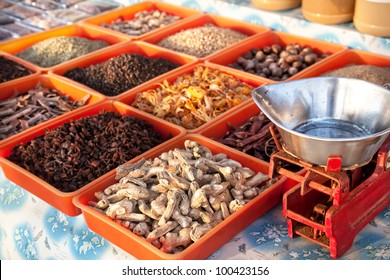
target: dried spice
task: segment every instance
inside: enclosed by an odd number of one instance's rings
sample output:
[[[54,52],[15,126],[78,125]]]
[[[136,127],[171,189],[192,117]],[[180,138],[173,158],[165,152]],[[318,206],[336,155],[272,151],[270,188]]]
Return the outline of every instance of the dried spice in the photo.
[[[109,60],[82,68],[77,68],[67,71],[64,76],[90,87],[108,96],[115,96],[158,76],[178,67],[179,65],[163,58],[151,58],[137,54],[124,54],[109,59]]]
[[[188,129],[194,129],[200,126],[219,115],[250,98],[253,87],[242,82],[231,75],[206,67],[199,66],[195,68],[194,73],[181,76],[176,81],[171,84],[165,80],[158,88],[138,93],[134,101],[131,105],[143,111],[151,114]]]
[[[2,140],[38,124],[78,108],[85,105],[85,104],[91,96],[89,94],[80,100],[72,101],[69,97],[54,89],[50,89],[38,86],[34,89],[32,89],[27,92],[0,102],[0,140]]]
[[[0,55],[0,83],[6,82],[15,79],[25,76],[32,74],[29,70],[22,65],[15,62],[11,60],[7,59],[3,56]]]
[[[261,111],[261,113],[250,118],[240,126],[235,126],[229,123],[228,124],[230,128],[220,139],[214,139],[221,143],[234,148],[247,154],[266,161],[269,161],[271,154],[277,150],[276,145],[269,130],[270,127],[275,128],[275,126]],[[277,133],[276,137],[280,138]]]
[[[164,153],[151,160],[142,160],[138,162],[117,167],[117,178],[119,182],[95,194],[98,201],[91,201],[90,205],[102,212],[118,223],[127,228],[137,235],[142,237],[165,253],[178,253],[197,241],[208,232],[244,206],[270,186],[274,182],[266,175],[243,166],[238,162],[229,158],[226,154],[212,154],[208,148],[195,141],[186,140],[184,144],[185,149],[177,148]]]
[[[207,56],[238,42],[248,37],[247,35],[229,28],[225,28],[219,27],[213,24],[206,24],[199,27],[183,30],[167,37],[158,42],[159,46],[183,53],[201,58]]]
[[[390,82],[390,67],[383,67],[371,65],[347,65],[347,66],[327,72],[320,76],[335,76],[342,77],[359,79],[363,80],[383,86],[385,84]]]
[[[69,36],[58,36],[43,40],[31,46],[16,55],[25,60],[40,66],[41,67],[50,67],[67,61],[94,51],[109,46],[106,42],[98,40],[91,40],[86,38]]]
[[[235,68],[237,69],[276,81],[285,80],[296,74],[311,65],[323,59],[329,55],[327,54],[319,54],[309,47],[303,47],[297,44],[289,44],[285,47],[278,44],[274,44],[270,46],[264,46],[262,49],[254,48],[240,56],[235,63],[229,64],[229,67]]]
[[[153,129],[152,125],[142,119],[127,115],[123,116],[114,112],[103,112],[99,114],[68,122],[41,135],[26,143],[14,146],[8,159],[52,185],[63,192],[73,192],[122,164],[163,142],[161,135]]]
[[[110,23],[102,23],[101,26],[113,30],[129,35],[134,36],[139,36],[146,33],[156,29],[160,28],[177,21],[180,20],[180,16],[175,16],[161,11],[155,10],[150,11],[145,11],[139,12],[134,15],[134,19],[130,20],[126,20],[121,17],[117,19]]]

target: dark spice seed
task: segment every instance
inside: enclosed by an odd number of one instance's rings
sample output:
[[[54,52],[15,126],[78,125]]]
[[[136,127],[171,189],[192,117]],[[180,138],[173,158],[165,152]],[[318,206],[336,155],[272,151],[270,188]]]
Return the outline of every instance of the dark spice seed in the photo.
[[[106,61],[83,68],[76,68],[66,72],[64,76],[88,86],[108,96],[115,96],[158,76],[178,67],[179,65],[163,58],[156,58],[156,59],[137,54],[125,54],[112,58]]]
[[[2,56],[0,56],[0,83],[6,82],[18,78],[32,74],[30,72],[30,71],[23,66],[11,60],[6,59]]]
[[[37,137],[23,145],[18,145],[13,148],[9,157],[11,161],[39,177],[63,192],[73,192],[122,164],[163,142],[162,136],[154,130],[152,125],[141,119],[131,116],[125,116],[112,112],[100,112],[102,113],[65,123],[61,126],[48,131],[43,135]]]

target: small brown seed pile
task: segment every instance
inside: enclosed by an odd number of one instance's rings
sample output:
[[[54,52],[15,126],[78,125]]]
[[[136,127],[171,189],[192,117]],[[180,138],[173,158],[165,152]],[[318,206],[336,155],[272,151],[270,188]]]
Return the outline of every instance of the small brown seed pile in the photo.
[[[183,30],[165,38],[158,43],[159,46],[190,55],[201,58],[207,56],[225,48],[248,37],[247,35],[229,28],[222,28],[212,24],[206,24],[199,27]]]
[[[38,124],[83,106],[91,96],[87,95],[82,99],[73,102],[69,97],[54,89],[50,89],[39,86],[15,97],[0,101],[0,140],[2,140]]]
[[[151,11],[145,11],[139,12],[134,15],[134,19],[130,20],[126,20],[121,17],[117,19],[110,23],[102,23],[101,26],[107,28],[129,35],[134,36],[139,36],[146,33],[156,29],[160,28],[177,21],[180,20],[180,16],[176,16],[157,10]]]
[[[229,66],[250,73],[273,80],[278,81],[287,79],[313,64],[328,56],[328,54],[316,54],[313,49],[309,47],[303,47],[297,44],[289,44],[284,47],[278,44],[274,44],[271,46],[264,46],[262,49],[254,48],[240,56],[235,63],[230,64]]]
[[[59,36],[44,40],[33,45],[17,54],[17,56],[41,67],[50,67],[67,61],[102,48],[108,46],[106,42],[98,40],[90,40],[86,38],[67,36]]]
[[[154,130],[152,125],[142,119],[131,116],[125,116],[112,112],[102,112],[102,113],[66,123],[45,133],[24,144],[20,144],[14,147],[8,159],[39,177],[63,192],[73,192],[122,164],[163,142],[161,135]]]
[[[382,86],[383,85],[390,82],[390,67],[382,67],[371,65],[347,65],[347,66],[327,72],[320,76],[334,76],[352,78],[359,79],[374,83]]]
[[[64,76],[88,86],[108,96],[114,96],[124,92],[149,80],[167,72],[179,66],[179,65],[162,58],[150,58],[142,55],[134,54],[124,54],[113,58],[101,63],[94,64],[84,68],[76,68],[66,72]]]
[[[13,61],[5,58],[4,56],[0,56],[0,83],[6,82],[12,80],[25,76],[29,75],[31,74],[29,70],[24,67],[24,66]]]

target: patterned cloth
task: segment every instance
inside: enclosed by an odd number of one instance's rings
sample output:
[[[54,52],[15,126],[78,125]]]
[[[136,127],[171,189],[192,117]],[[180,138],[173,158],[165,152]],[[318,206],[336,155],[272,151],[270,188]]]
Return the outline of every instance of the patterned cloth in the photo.
[[[0,259],[92,259],[120,260],[135,259],[131,255],[89,230],[82,215],[75,217],[67,216],[5,178],[2,169],[0,169]],[[329,253],[327,249],[299,237],[292,239],[288,237],[286,220],[282,215],[282,209],[280,204],[266,214],[237,235],[209,257],[209,259],[301,259],[330,259]],[[390,260],[390,205],[357,235],[352,246],[340,259],[363,259]]]

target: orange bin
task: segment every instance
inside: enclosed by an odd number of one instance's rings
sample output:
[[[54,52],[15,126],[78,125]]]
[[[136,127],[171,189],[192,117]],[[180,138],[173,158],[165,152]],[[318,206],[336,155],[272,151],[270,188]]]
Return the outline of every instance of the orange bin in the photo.
[[[84,110],[88,105],[93,104],[104,101],[106,98],[102,95],[97,93],[91,92],[78,86],[74,84],[67,83],[62,80],[52,76],[45,74],[35,75],[27,77],[21,81],[17,81],[13,83],[9,83],[1,88],[0,102],[9,98],[14,97],[16,93],[19,95],[24,93],[39,86],[46,87],[44,88],[54,89],[58,91],[63,95],[69,96],[71,100],[75,101],[81,99],[89,94],[90,97],[84,106],[73,110],[74,113],[80,110]],[[24,131],[29,131],[41,126],[46,124],[43,122],[27,129]],[[19,133],[1,141],[0,142],[7,141],[18,136]]]
[[[95,115],[102,111],[116,112],[122,115],[129,115],[143,119],[154,126],[155,130],[161,134],[163,139],[167,139],[165,142],[134,158],[134,160],[138,160],[159,149],[159,147],[167,145],[171,142],[184,135],[185,131],[164,121],[152,116],[144,114],[120,102],[106,101],[106,102],[94,104],[83,110],[71,112],[67,114],[52,120],[46,122],[45,126],[40,126],[27,132],[20,133],[18,137],[5,141],[0,144],[0,164],[4,172],[6,178],[33,194],[40,198],[60,211],[70,216],[75,216],[81,213],[80,209],[75,206],[72,201],[73,197],[85,190],[94,186],[99,178],[73,192],[63,192],[54,187],[35,175],[7,159],[11,154],[12,149],[17,145],[21,143],[26,143],[34,138],[44,134],[46,131],[62,125],[67,122],[89,116]],[[115,173],[115,169],[102,176],[103,177]]]
[[[212,65],[208,66],[202,62],[195,64],[186,66],[180,69],[173,70],[172,72],[166,74],[159,77],[159,79],[151,81],[140,86],[116,98],[117,100],[130,105],[136,100],[137,94],[146,91],[154,89],[159,88],[161,83],[167,81],[171,84],[175,82],[180,77],[187,74],[191,74],[195,71],[196,67],[209,67],[210,69],[214,69],[232,76],[238,80],[247,84],[255,88],[265,83],[264,79],[260,77],[253,77],[242,72],[234,72],[229,69],[223,68],[218,65]],[[213,122],[229,114],[232,110],[236,110],[236,108],[239,108],[245,104],[251,102],[251,96],[248,95],[249,99],[236,106],[228,110],[216,117],[212,120],[194,129],[187,130],[188,133],[195,133],[203,129],[209,125]]]
[[[10,60],[25,67],[30,73],[30,74],[19,78],[1,83],[0,84],[0,90],[1,90],[8,85],[13,83],[25,80],[27,77],[36,76],[40,73],[40,72],[36,66],[17,57],[9,54],[0,50],[0,56],[3,56],[5,59]]]
[[[156,33],[163,32],[162,27],[138,36],[133,36],[122,33],[118,31],[113,30],[100,26],[102,23],[109,24],[113,22],[118,19],[120,19],[123,21],[128,21],[133,20],[136,14],[143,11],[152,11],[157,10],[171,15],[178,16],[182,19],[178,21],[189,20],[194,15],[202,14],[202,11],[174,5],[167,3],[161,2],[157,2],[146,1],[122,8],[117,9],[98,15],[85,19],[80,22],[81,25],[87,25],[91,26],[95,28],[109,30],[114,34],[123,35],[128,36],[133,39],[139,39],[148,35]],[[177,23],[178,22],[174,22],[166,26],[169,27]]]
[[[123,43],[116,46],[113,46],[104,50],[100,50],[92,54],[89,54],[58,66],[51,68],[53,69],[49,72],[54,75],[60,76],[68,81],[74,81],[63,76],[66,72],[75,68],[82,68],[109,60],[111,58],[124,54],[137,54],[152,58],[163,58],[165,59],[183,66],[188,64],[189,65],[196,63],[198,60],[190,56],[182,54],[178,55],[177,53],[140,41],[135,41],[133,42]],[[132,90],[136,90],[139,86],[115,96],[107,96],[107,98],[115,98],[117,99]],[[148,81],[149,82],[155,81],[158,77]],[[89,88],[85,85],[82,86]]]
[[[254,24],[217,15],[207,14],[196,16],[191,19],[191,20],[183,22],[178,23],[173,26],[165,28],[163,32],[157,32],[148,36],[145,36],[142,40],[153,44],[157,44],[164,38],[177,33],[183,30],[200,27],[206,24],[213,24],[216,26],[223,28],[229,28],[247,35],[250,37],[257,34],[262,33],[269,31],[268,27],[259,26],[261,25]],[[218,51],[218,52],[202,58],[200,59],[205,60],[210,59],[222,51]],[[239,44],[240,42],[230,45],[233,46]],[[241,41],[241,43],[249,39],[247,38]],[[224,48],[229,50],[230,47]]]
[[[64,26],[45,31],[40,32],[28,35],[15,39],[1,43],[0,44],[0,50],[14,55],[18,53],[39,42],[49,38],[60,36],[74,36],[86,38],[92,40],[100,40],[104,41],[110,45],[112,45],[131,40],[127,37],[122,35],[118,35],[114,34],[107,30],[98,30],[85,26],[81,26],[77,24],[72,25]],[[53,67],[42,67],[35,65],[36,69],[42,72],[47,72]],[[60,65],[64,63],[58,64]]]
[[[236,62],[239,57],[254,48],[260,48],[274,44],[278,44],[282,46],[286,46],[289,44],[297,44],[303,47],[310,47],[318,54],[329,54],[329,56],[313,64],[287,79],[285,81],[300,79],[311,69],[325,63],[335,56],[347,50],[348,47],[337,44],[319,40],[302,37],[286,33],[276,31],[272,31],[264,34],[259,34],[235,45],[228,49],[222,51],[207,60],[207,62],[218,64],[239,72],[245,72],[229,67],[228,65]],[[273,83],[278,82],[273,80],[265,78],[268,83]],[[247,73],[248,75],[260,77],[254,74]]]
[[[386,56],[362,51],[350,49],[336,57],[329,58],[325,63],[318,66],[312,69],[308,69],[302,78],[306,78],[319,76],[329,71],[355,64],[356,65],[371,65],[381,67],[390,67],[390,56]]]
[[[280,202],[285,179],[283,178],[275,183],[248,203],[241,209],[234,213],[180,253],[174,254],[169,254],[161,251],[148,242],[143,238],[136,235],[127,228],[120,225],[104,214],[89,206],[89,201],[96,201],[95,192],[101,191],[116,182],[114,173],[109,176],[103,178],[91,188],[87,189],[74,197],[73,202],[82,210],[86,223],[90,229],[116,245],[129,253],[139,259],[163,259],[168,260],[191,259],[202,259],[206,258],[241,231],[252,223],[273,207]],[[254,158],[199,135],[193,134],[187,134],[186,136],[178,139],[152,153],[148,154],[147,159],[152,159],[159,156],[164,152],[178,148],[184,148],[184,140],[191,140],[196,141],[200,144],[210,149],[213,154],[222,153],[227,154],[228,158],[238,161],[244,166],[249,168],[257,172],[261,172],[267,174],[268,170],[269,164],[263,161]],[[130,162],[136,162],[135,159]]]

